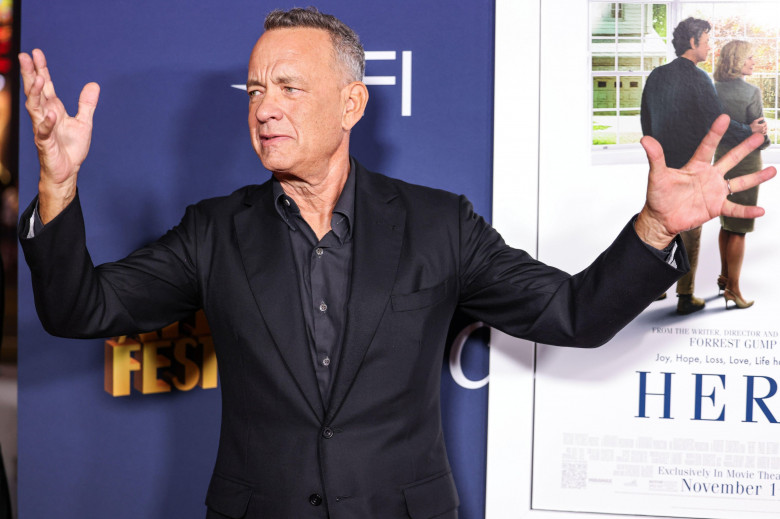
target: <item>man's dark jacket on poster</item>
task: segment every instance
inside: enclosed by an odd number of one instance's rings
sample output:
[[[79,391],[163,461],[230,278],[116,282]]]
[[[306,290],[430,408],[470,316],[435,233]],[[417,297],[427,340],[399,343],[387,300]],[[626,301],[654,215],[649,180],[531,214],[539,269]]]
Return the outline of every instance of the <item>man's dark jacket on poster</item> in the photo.
[[[696,66],[690,59],[679,57],[671,62],[653,70],[648,77],[642,95],[640,118],[643,135],[651,136],[658,140],[664,151],[667,166],[679,169],[689,161],[700,143],[717,117],[724,113],[712,81],[705,71]],[[749,125],[732,120],[728,129],[722,140],[732,147],[749,137],[752,132]]]

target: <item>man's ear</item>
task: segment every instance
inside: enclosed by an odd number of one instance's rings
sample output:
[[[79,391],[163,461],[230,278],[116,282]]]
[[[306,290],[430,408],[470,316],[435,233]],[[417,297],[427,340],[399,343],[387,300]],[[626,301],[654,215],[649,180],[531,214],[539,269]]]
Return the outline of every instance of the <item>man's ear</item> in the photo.
[[[689,41],[690,47],[690,49],[695,49],[696,46],[695,41],[695,37],[691,37]]]
[[[342,127],[345,131],[349,131],[363,116],[369,96],[366,85],[362,82],[357,81],[349,84],[341,91],[344,98],[344,111],[342,117]]]

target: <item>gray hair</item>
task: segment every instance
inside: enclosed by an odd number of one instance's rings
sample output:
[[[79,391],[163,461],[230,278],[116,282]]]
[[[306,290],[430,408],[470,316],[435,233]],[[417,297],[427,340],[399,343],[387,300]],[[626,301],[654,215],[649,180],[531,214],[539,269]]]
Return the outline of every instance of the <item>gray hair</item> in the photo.
[[[321,13],[314,7],[294,8],[288,11],[274,10],[267,15],[264,24],[265,31],[282,28],[313,28],[325,30],[330,35],[336,60],[343,66],[350,81],[362,81],[365,69],[365,52],[357,34],[344,23],[332,15]]]

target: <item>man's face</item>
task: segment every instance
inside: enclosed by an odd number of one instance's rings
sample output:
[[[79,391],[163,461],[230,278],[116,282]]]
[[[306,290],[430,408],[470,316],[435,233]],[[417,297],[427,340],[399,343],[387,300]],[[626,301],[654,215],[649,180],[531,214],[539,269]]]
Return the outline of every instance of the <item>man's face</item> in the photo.
[[[710,50],[709,41],[709,35],[707,32],[703,32],[699,38],[699,44],[695,46],[694,38],[691,39],[691,45],[694,52],[694,57],[697,63],[702,62],[707,60],[708,54]]]
[[[333,158],[348,147],[348,129],[344,128],[342,118],[347,100],[344,87],[349,83],[342,68],[336,64],[330,37],[326,31],[312,28],[284,28],[266,31],[255,45],[249,60],[247,87],[250,100],[248,120],[252,144],[265,167],[280,177],[303,179],[313,178],[327,170]]]

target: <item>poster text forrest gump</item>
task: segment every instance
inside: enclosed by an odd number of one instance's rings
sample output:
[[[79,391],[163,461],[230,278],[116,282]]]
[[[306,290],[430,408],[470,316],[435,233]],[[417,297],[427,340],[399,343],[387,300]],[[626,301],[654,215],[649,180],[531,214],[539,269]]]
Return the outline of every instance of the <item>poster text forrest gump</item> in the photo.
[[[776,353],[778,334],[777,330],[756,330],[668,327],[652,327],[652,333],[682,336],[688,348],[678,353],[655,353],[655,362],[664,366],[660,372],[639,371],[638,409],[637,418],[649,418],[647,410],[647,400],[650,396],[663,399],[663,412],[660,418],[672,419],[673,380],[677,373],[668,369],[676,367],[689,372],[694,381],[691,398],[692,420],[726,421],[726,405],[718,401],[718,392],[740,390],[743,394],[742,422],[754,423],[760,414],[770,423],[778,423],[778,413],[771,410],[778,389],[777,378],[754,371],[780,365],[780,359]],[[651,376],[663,387],[653,391],[647,388]],[[741,368],[737,373],[722,373],[724,367]],[[736,415],[730,411],[729,416]]]

